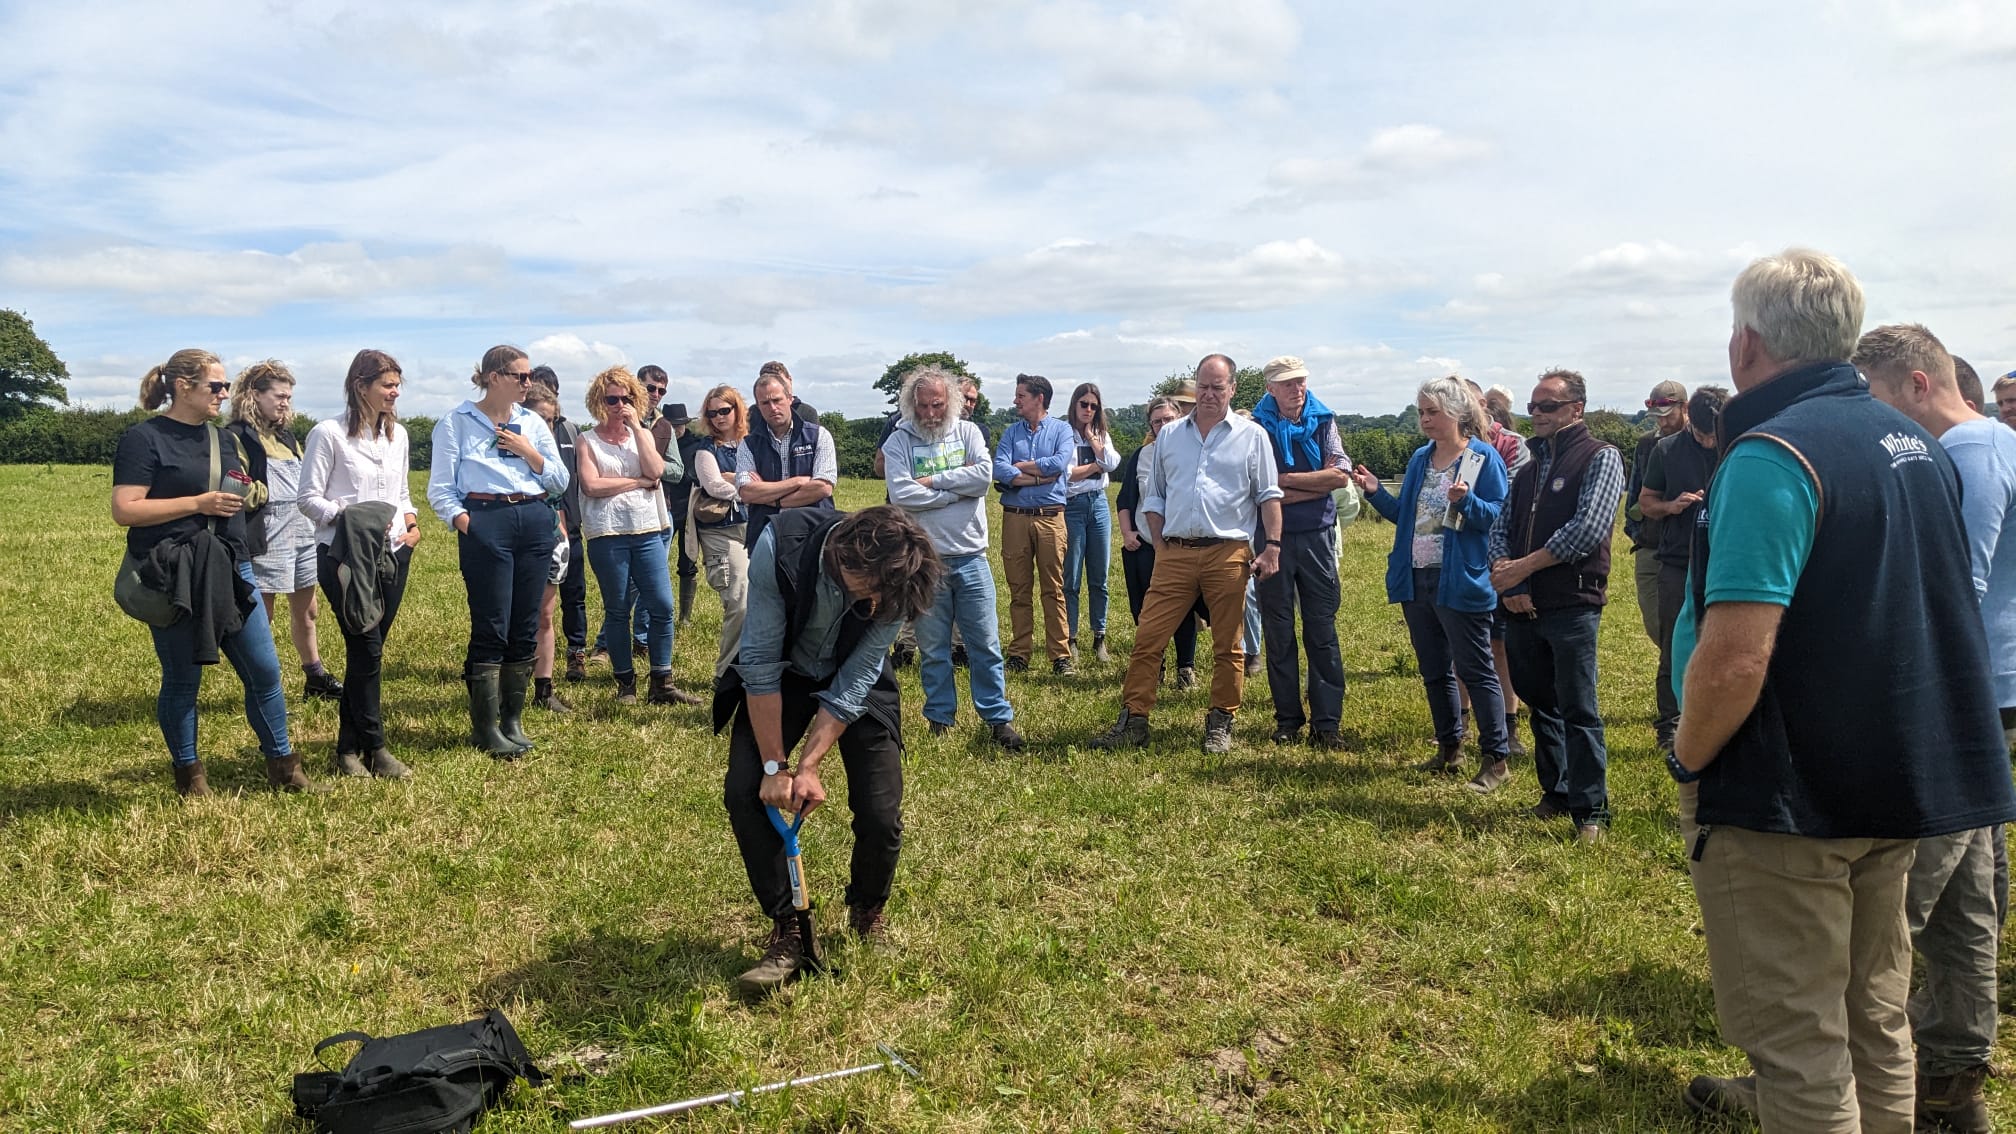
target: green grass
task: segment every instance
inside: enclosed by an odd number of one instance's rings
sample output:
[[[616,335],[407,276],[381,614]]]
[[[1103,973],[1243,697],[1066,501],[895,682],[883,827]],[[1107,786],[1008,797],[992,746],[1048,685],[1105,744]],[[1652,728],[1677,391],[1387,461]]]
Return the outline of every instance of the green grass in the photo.
[[[1488,800],[1403,770],[1427,755],[1428,717],[1403,630],[1381,584],[1391,527],[1360,525],[1348,534],[1344,614],[1350,755],[1272,748],[1265,681],[1250,682],[1233,756],[1198,752],[1204,692],[1166,696],[1146,755],[1104,756],[1079,746],[1115,714],[1121,661],[1064,679],[1032,674],[1009,685],[1032,750],[1008,759],[986,747],[966,705],[960,734],[936,741],[923,730],[914,670],[904,673],[908,840],[891,905],[893,948],[862,953],[837,934],[848,847],[844,774],[829,777],[835,803],[807,823],[806,867],[840,974],[751,1007],[728,994],[761,929],[718,801],[725,743],[704,730],[703,710],[615,706],[605,667],[565,691],[581,710],[565,721],[530,715],[539,750],[521,763],[499,764],[459,744],[467,723],[457,675],[467,619],[450,536],[430,515],[389,657],[385,700],[393,749],[417,769],[409,783],[345,782],[323,797],[267,794],[234,677],[211,673],[202,694],[201,744],[219,799],[178,803],[151,713],[158,672],[145,632],[108,601],[120,540],[105,511],[106,469],[0,468],[0,934],[0,1130],[292,1131],[287,1086],[319,1037],[349,1028],[388,1034],[504,1008],[556,1084],[517,1091],[481,1132],[557,1130],[564,1120],[867,1061],[882,1040],[914,1058],[923,1083],[875,1075],[673,1120],[688,1130],[1693,1130],[1678,1093],[1691,1074],[1735,1072],[1742,1057],[1718,1043],[1695,910],[1649,725],[1653,660],[1625,586],[1606,619],[1602,661],[1617,825],[1607,844],[1588,850],[1522,814],[1535,797],[1529,764]],[[321,776],[337,726],[334,706],[298,701],[300,675],[282,633],[296,744]],[[704,688],[720,619],[706,588],[677,645],[681,683]],[[1131,642],[1116,555],[1112,583],[1116,656]],[[846,483],[844,505],[878,502],[877,485]]]

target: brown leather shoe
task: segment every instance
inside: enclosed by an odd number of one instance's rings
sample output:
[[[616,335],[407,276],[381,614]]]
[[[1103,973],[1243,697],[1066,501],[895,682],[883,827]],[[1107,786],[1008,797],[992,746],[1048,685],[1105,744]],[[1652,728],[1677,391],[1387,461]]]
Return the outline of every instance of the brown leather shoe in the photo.
[[[172,766],[177,794],[183,798],[204,797],[211,795],[204,766],[200,759],[188,765],[176,764]]]
[[[1414,766],[1414,770],[1434,774],[1459,774],[1463,761],[1462,740],[1439,743],[1437,753],[1427,760]]]
[[[765,942],[765,952],[757,964],[736,978],[735,986],[738,993],[749,998],[761,997],[799,977],[803,970],[803,946],[796,916],[789,915],[774,920],[773,930]]]
[[[299,755],[290,755],[276,759],[270,758],[265,761],[268,784],[277,790],[292,793],[317,793],[324,790],[308,778],[302,770]]]
[[[646,701],[650,704],[698,705],[702,703],[700,698],[677,688],[670,672],[650,674]]]
[[[1469,790],[1480,795],[1491,794],[1509,780],[1510,776],[1506,761],[1501,760],[1486,765],[1465,785]]]

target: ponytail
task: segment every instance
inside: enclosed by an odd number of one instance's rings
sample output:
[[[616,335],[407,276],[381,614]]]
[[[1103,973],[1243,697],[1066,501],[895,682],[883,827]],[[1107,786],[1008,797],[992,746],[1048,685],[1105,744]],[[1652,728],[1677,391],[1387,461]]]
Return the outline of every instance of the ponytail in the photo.
[[[140,407],[150,410],[158,409],[174,400],[176,390],[180,383],[200,381],[208,367],[221,365],[221,361],[213,353],[197,348],[185,348],[175,352],[166,363],[151,368],[142,379],[139,398]]]

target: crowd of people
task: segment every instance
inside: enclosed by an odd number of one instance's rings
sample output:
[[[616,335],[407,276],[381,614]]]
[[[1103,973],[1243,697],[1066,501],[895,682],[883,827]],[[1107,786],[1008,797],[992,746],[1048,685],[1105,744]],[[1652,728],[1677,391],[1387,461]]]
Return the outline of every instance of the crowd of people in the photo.
[[[1656,739],[1672,778],[1723,1034],[1750,1057],[1754,1075],[1690,1083],[1692,1107],[1755,1114],[1767,1130],[1988,1129],[1981,1089],[1996,1028],[1996,962],[2008,886],[2003,824],[2016,818],[2008,759],[2016,727],[2016,539],[2016,373],[1995,382],[1992,419],[1978,377],[1920,324],[1862,332],[1861,285],[1831,256],[1793,249],[1752,263],[1734,283],[1729,389],[1660,381],[1644,403],[1654,426],[1628,458],[1588,429],[1583,375],[1553,368],[1534,382],[1521,435],[1512,391],[1449,377],[1422,382],[1414,399],[1425,443],[1387,480],[1354,461],[1300,358],[1273,358],[1251,413],[1233,411],[1237,364],[1214,352],[1176,394],[1149,403],[1145,443],[1122,457],[1098,385],[1077,384],[1059,415],[1047,377],[1016,376],[1013,420],[995,441],[977,420],[978,382],[931,364],[906,373],[876,459],[888,503],[840,513],[836,446],[779,362],[764,363],[749,391],[715,385],[691,418],[658,367],[605,369],[585,386],[586,430],[563,415],[558,376],[512,346],[493,347],[473,370],[473,394],[435,426],[426,502],[454,532],[470,617],[464,668],[472,744],[504,761],[533,749],[525,708],[569,713],[553,670],[576,682],[606,656],[617,702],[635,703],[641,652],[648,704],[699,705],[673,678],[674,643],[703,574],[724,612],[711,678],[711,726],[730,735],[723,804],[771,935],[738,988],[759,995],[800,975],[807,954],[769,808],[802,814],[824,803],[823,761],[837,748],[849,781],[855,845],[846,899],[854,932],[880,938],[903,837],[902,714],[895,668],[915,659],[933,735],[959,728],[958,666],[990,742],[1022,749],[1008,678],[1042,657],[1058,676],[1110,661],[1107,582],[1116,527],[1134,632],[1111,729],[1074,740],[1102,750],[1145,746],[1162,686],[1194,688],[1199,629],[1212,635],[1203,751],[1230,752],[1247,678],[1266,670],[1276,743],[1345,750],[1339,518],[1366,506],[1393,525],[1384,586],[1405,620],[1436,734],[1427,774],[1460,772],[1474,730],[1478,795],[1510,783],[1522,703],[1531,724],[1536,820],[1568,819],[1581,843],[1601,843],[1611,819],[1597,646],[1621,504],[1643,630],[1657,647]],[[121,438],[111,511],[127,532],[126,577],[172,599],[173,615],[149,621],[162,670],[157,714],[181,794],[207,794],[194,708],[203,665],[231,662],[274,787],[317,791],[292,744],[269,614],[284,595],[307,694],[339,701],[332,774],[399,779],[413,773],[389,748],[380,701],[382,658],[422,532],[408,485],[399,364],[380,350],[359,351],[343,382],[345,409],[296,445],[288,431],[294,376],[271,360],[230,379],[214,354],[183,349],[145,376],[141,404],[165,409]],[[345,643],[340,681],[314,647],[318,588]],[[998,549],[1011,601],[1004,643],[989,552]],[[600,637],[589,643],[585,572],[601,594]],[[1913,946],[1927,970],[1911,993]]]

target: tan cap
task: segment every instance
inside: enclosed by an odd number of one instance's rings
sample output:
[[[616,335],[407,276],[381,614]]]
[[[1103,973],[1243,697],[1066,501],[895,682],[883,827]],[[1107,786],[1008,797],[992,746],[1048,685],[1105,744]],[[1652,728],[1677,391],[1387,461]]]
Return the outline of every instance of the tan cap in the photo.
[[[1279,356],[1266,363],[1263,369],[1263,378],[1268,383],[1306,380],[1310,374],[1302,359],[1295,356]]]
[[[1678,381],[1664,380],[1654,386],[1646,404],[1648,412],[1653,416],[1663,418],[1683,408],[1688,396],[1687,388]]]
[[[1193,379],[1184,379],[1175,393],[1170,395],[1173,401],[1185,406],[1194,406],[1197,400],[1197,382]]]

